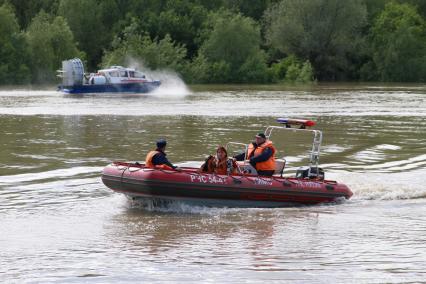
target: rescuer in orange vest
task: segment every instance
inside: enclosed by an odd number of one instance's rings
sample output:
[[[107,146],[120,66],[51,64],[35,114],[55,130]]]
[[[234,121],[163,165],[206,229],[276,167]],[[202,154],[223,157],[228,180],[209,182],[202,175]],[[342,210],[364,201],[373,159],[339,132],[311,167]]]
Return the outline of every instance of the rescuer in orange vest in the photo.
[[[155,151],[151,151],[147,154],[145,162],[145,166],[149,168],[155,168],[171,170],[181,170],[181,169],[169,162],[166,156],[165,150],[167,143],[168,142],[164,139],[159,139],[156,143],[157,147]]]
[[[266,176],[272,176],[275,171],[275,156],[276,150],[271,141],[266,139],[265,133],[258,133],[255,137],[255,142],[251,143],[248,148],[247,155],[246,159],[249,160],[250,164],[255,168],[259,175]],[[242,153],[234,157],[235,159],[240,161],[244,159],[246,153]]]

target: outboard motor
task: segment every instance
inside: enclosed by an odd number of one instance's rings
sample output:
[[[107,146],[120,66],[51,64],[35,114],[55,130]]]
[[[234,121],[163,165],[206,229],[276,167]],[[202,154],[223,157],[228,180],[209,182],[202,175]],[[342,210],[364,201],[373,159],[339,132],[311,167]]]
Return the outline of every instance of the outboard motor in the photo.
[[[296,178],[305,179],[315,179],[324,180],[325,175],[323,169],[318,167],[314,167],[304,166],[302,167],[300,167],[296,172]]]
[[[78,58],[75,58],[70,60],[62,61],[62,82],[63,86],[74,86],[83,85],[84,71],[84,69],[82,61]]]

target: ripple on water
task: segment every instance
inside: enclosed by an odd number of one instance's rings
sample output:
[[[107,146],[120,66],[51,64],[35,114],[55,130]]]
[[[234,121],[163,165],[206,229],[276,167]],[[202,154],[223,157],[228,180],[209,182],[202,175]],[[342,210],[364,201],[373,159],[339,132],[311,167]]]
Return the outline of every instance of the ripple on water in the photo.
[[[99,175],[102,169],[98,167],[75,167],[77,168],[62,169],[44,172],[29,173],[5,176],[0,177],[1,190],[0,199],[1,204],[0,213],[5,213],[20,212],[20,214],[25,214],[35,210],[51,210],[58,206],[74,206],[80,202],[88,199],[111,194],[111,192],[105,189],[101,183]]]
[[[382,93],[351,91],[344,91],[340,89],[329,89],[325,93],[322,86],[312,87],[309,91],[301,90],[272,90],[268,91],[245,89],[235,91],[217,92],[205,91],[190,93],[184,91],[185,96],[179,96],[182,92],[171,88],[163,90],[159,89],[158,93],[147,95],[134,95],[116,94],[77,96],[65,96],[58,93],[46,91],[35,92],[31,91],[0,91],[0,113],[5,114],[36,115],[40,114],[53,115],[132,115],[136,116],[145,115],[190,115],[209,116],[213,113],[217,116],[282,116],[283,112],[288,116],[364,116],[391,115],[395,117],[410,116],[424,117],[426,113],[424,89],[419,89],[408,93],[395,90],[388,90]],[[268,108],[264,108],[263,104],[257,104],[258,100],[268,101]],[[404,107],[399,103],[404,100]],[[237,103],[240,107],[236,108]]]

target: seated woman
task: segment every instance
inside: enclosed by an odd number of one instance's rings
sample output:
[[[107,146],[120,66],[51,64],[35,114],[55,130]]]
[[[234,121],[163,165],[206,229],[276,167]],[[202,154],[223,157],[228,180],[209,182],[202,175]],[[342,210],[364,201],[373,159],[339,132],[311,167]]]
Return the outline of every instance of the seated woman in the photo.
[[[213,173],[221,175],[231,174],[237,172],[238,167],[236,163],[233,159],[228,158],[226,149],[222,146],[221,146],[217,148],[216,152],[216,156],[211,156],[211,155],[206,159],[205,163],[201,166],[200,171],[201,172],[209,173]]]

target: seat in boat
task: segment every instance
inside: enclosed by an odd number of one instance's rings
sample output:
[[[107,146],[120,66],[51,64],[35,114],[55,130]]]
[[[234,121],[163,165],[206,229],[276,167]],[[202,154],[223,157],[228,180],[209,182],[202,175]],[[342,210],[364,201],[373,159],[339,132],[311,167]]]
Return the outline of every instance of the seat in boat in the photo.
[[[276,159],[275,162],[275,170],[274,175],[278,175],[282,176],[286,163],[286,160],[284,159]]]
[[[286,164],[286,160],[284,159],[275,159],[275,168],[274,175],[277,175],[282,176]],[[257,171],[247,162],[249,161],[243,162],[245,161],[241,161],[237,162],[241,170],[251,174],[257,174]]]

